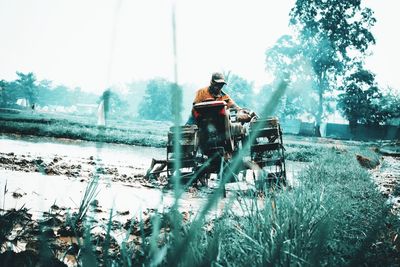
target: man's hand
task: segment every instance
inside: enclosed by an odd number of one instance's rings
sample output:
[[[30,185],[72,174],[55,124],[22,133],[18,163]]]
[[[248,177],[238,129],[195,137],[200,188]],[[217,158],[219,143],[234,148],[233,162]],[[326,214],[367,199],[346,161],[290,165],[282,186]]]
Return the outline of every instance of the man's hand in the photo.
[[[249,110],[244,109],[240,109],[237,113],[236,117],[238,122],[250,122],[251,118],[252,120],[252,115]]]

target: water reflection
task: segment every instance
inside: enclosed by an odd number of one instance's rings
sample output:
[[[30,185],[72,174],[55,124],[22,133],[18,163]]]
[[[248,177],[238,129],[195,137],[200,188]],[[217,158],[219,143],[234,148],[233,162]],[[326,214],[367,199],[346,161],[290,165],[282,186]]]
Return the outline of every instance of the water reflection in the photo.
[[[82,183],[77,179],[73,180],[64,176],[48,176],[37,173],[29,173],[4,170],[0,170],[0,187],[2,192],[6,185],[8,192],[2,197],[1,206],[6,209],[26,207],[33,213],[48,211],[53,204],[62,207],[70,208],[74,210],[78,209],[79,205],[84,193],[87,183]],[[172,192],[163,193],[160,189],[143,187],[139,185],[128,186],[118,183],[109,183],[100,181],[98,188],[99,193],[96,198],[100,209],[104,212],[103,216],[106,217],[111,208],[118,211],[129,211],[130,216],[137,216],[143,211],[150,209],[161,209],[172,206],[174,200]],[[198,198],[190,196],[186,193],[180,201],[180,207],[184,210],[199,208],[203,201]],[[19,197],[13,196],[13,193],[17,193]]]
[[[69,160],[74,159],[78,161],[84,159],[95,156],[99,158],[102,164],[112,164],[122,168],[129,166],[140,168],[145,172],[153,157],[161,159],[165,157],[165,149],[158,148],[111,144],[105,144],[99,149],[97,144],[93,142],[64,140],[49,138],[27,137],[17,137],[0,135],[0,152],[34,156],[46,158],[51,158],[57,155]],[[48,211],[53,204],[62,207],[77,209],[82,198],[88,181],[82,182],[79,177],[73,178],[60,175],[43,175],[38,173],[0,170],[0,191],[4,188],[7,182],[8,192],[0,204],[6,208],[19,208],[24,205],[33,212],[39,212]],[[144,187],[137,183],[124,184],[120,182],[111,183],[109,177],[103,176],[99,184],[99,193],[96,198],[99,202],[100,207],[106,217],[111,208],[117,211],[129,211],[130,216],[136,216],[144,210],[149,209],[160,209],[171,206],[174,200],[172,189],[163,194],[160,189]],[[179,201],[181,209],[197,211],[206,202],[209,195],[214,190],[210,189],[207,193],[201,192],[194,193],[186,192]],[[294,177],[301,167],[288,164],[288,178],[290,186],[296,184]],[[226,199],[219,202],[219,211],[226,203]],[[15,192],[22,196],[16,198],[11,195]],[[236,193],[231,194],[235,199]],[[230,190],[228,186],[228,196]]]
[[[2,153],[29,154],[46,158],[56,155],[63,156],[67,156],[70,158],[88,158],[92,156],[99,159],[104,163],[117,164],[129,164],[134,165],[137,167],[148,167],[153,157],[158,158],[163,158],[165,153],[164,149],[151,147],[146,147],[129,145],[104,143],[100,144],[93,142],[74,140],[38,137],[14,136],[4,135],[0,135],[0,149]]]

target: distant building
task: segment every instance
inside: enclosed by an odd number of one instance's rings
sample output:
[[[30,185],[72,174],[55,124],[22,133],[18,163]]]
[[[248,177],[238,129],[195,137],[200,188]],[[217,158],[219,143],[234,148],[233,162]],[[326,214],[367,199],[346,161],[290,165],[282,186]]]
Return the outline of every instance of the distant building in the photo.
[[[28,108],[29,105],[27,99],[25,98],[19,98],[18,100],[17,98],[16,104],[24,108]]]

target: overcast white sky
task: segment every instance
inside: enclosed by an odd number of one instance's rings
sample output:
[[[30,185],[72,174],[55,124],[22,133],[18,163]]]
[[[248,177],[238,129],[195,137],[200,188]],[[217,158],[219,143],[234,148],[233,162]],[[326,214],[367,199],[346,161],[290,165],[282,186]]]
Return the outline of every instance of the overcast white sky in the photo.
[[[111,84],[121,84],[135,80],[163,77],[173,81],[173,62],[171,4],[169,0],[0,0],[0,79],[11,80],[16,78],[15,71],[34,72],[39,80],[46,79],[73,87],[79,86],[86,90],[101,92]],[[225,0],[176,0],[176,14],[178,49],[178,74],[180,83],[190,83],[200,86],[207,85],[212,71],[231,71],[260,86],[269,80],[265,73],[264,52],[282,35],[288,32],[288,14],[295,0],[249,0],[245,1]],[[377,45],[371,49],[375,53],[368,61],[369,68],[377,73],[379,82],[384,86],[389,85],[400,90],[400,77],[397,65],[400,61],[400,54],[398,50],[398,19],[400,7],[400,0],[364,0],[365,4],[373,9],[378,21],[373,31],[377,40]]]

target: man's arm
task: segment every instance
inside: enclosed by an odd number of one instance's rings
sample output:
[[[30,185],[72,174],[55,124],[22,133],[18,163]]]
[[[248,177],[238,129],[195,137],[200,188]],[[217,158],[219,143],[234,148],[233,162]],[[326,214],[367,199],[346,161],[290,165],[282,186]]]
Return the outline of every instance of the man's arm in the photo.
[[[224,97],[226,98],[224,100],[227,104],[227,108],[230,108],[228,109],[232,108],[238,111],[242,109],[239,105],[237,105],[229,95],[225,95]]]

